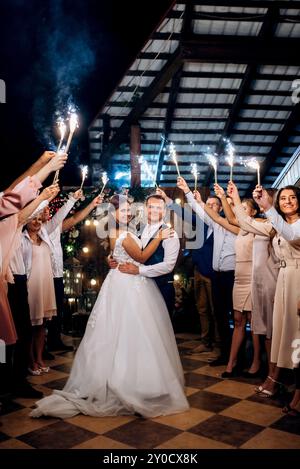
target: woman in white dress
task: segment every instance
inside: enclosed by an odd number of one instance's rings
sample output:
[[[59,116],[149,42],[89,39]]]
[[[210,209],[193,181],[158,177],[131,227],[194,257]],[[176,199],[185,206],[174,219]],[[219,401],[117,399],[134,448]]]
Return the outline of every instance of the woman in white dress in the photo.
[[[279,189],[275,207],[270,203],[267,192],[258,185],[253,193],[254,198],[265,213],[276,232],[272,242],[276,255],[279,260],[279,270],[274,301],[273,324],[273,331],[271,351],[271,362],[277,365],[277,374],[280,368],[294,369],[295,381],[296,388],[292,400],[283,410],[287,414],[292,417],[300,417],[300,370],[299,366],[300,320],[299,309],[300,301],[300,189],[295,186],[287,186]],[[280,384],[274,376],[268,376],[268,382],[264,388],[264,393],[270,397],[274,395]]]
[[[35,418],[44,415],[63,418],[68,418],[80,413],[93,416],[108,416],[131,414],[139,414],[147,418],[187,411],[189,406],[184,393],[184,377],[172,326],[165,303],[154,281],[149,278],[122,273],[117,269],[112,269],[105,279],[89,319],[85,333],[75,357],[69,380],[62,391],[55,390],[53,394],[37,402],[37,407],[30,415]],[[131,216],[130,205],[126,197],[114,195],[110,201],[114,209],[117,228],[110,231],[110,240],[113,256],[119,263],[131,262],[142,263],[154,253],[162,239],[173,235],[171,229],[160,230],[157,237],[142,251],[140,239],[128,231],[128,223]]]

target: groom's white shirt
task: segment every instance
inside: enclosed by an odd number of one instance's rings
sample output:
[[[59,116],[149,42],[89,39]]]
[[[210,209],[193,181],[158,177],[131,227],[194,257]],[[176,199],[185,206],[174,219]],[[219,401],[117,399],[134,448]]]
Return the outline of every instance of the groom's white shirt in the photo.
[[[179,251],[180,245],[177,233],[175,232],[174,236],[175,237],[163,240],[162,244],[164,251],[164,258],[162,262],[152,265],[147,266],[145,265],[139,265],[139,273],[146,277],[155,277],[163,275],[172,272],[175,266],[177,259]],[[147,245],[149,241],[152,237],[159,229],[163,223],[163,221],[155,224],[147,224],[143,230],[141,235],[141,239],[143,248]]]

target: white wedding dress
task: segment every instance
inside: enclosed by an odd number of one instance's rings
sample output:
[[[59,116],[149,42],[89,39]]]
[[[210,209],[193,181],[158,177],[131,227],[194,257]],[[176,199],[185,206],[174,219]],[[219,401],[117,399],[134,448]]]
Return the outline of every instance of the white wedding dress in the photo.
[[[111,269],[103,284],[89,319],[84,336],[76,354],[70,376],[62,391],[55,390],[53,394],[42,399],[36,403],[37,408],[30,413],[32,417],[48,416],[68,418],[80,413],[92,416],[111,416],[138,413],[145,417],[152,417],[186,411],[189,407],[184,391],[184,376],[170,319],[164,300],[154,281],[139,275],[122,274],[118,269]],[[116,242],[113,256],[119,263],[134,262],[122,247],[122,242],[127,233],[122,233]],[[136,236],[132,235],[139,246],[141,242]]]

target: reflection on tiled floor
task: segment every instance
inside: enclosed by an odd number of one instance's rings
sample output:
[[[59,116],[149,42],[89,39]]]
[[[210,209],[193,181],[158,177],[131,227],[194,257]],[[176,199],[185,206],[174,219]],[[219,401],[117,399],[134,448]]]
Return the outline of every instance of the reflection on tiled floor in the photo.
[[[65,420],[49,418],[31,419],[29,413],[35,401],[31,399],[17,399],[4,405],[0,419],[0,449],[71,449],[124,449],[137,448],[148,449],[152,448],[171,449],[232,449],[236,448],[259,449],[300,449],[300,420],[282,415],[280,403],[275,400],[259,398],[254,391],[254,384],[244,379],[223,380],[219,377],[225,367],[212,368],[207,363],[209,354],[192,355],[188,353],[198,344],[196,336],[189,334],[178,334],[177,338],[186,378],[186,392],[190,405],[190,410],[184,413],[147,420],[133,416],[108,417],[98,418],[81,415]],[[61,353],[56,353],[56,361],[47,363],[51,366],[50,373],[31,378],[32,383],[47,396],[54,389],[62,389],[67,379],[73,359],[73,353]]]

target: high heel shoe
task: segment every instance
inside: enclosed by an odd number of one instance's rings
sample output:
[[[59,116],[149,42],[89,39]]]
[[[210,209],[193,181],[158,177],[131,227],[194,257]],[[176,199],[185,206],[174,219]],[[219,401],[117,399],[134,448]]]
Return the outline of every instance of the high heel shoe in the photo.
[[[239,375],[239,371],[237,365],[235,365],[232,369],[232,371],[231,372],[225,371],[221,374],[221,378],[225,379],[237,377]]]
[[[277,396],[278,394],[282,396],[285,392],[285,388],[284,384],[278,381],[273,379],[270,375],[266,377],[275,384],[275,388],[272,392],[266,389],[261,385],[255,388],[255,392],[261,397],[267,398],[271,398]]]
[[[261,371],[259,368],[255,373],[251,373],[248,371],[243,371],[241,375],[243,377],[248,379],[252,379],[256,378],[261,377]]]
[[[50,369],[50,367],[48,366],[43,367],[45,366],[39,366],[39,371],[40,369],[41,373],[48,373]]]
[[[296,410],[298,409],[292,408],[291,409],[290,404],[287,404],[287,405],[283,407],[282,412],[287,415],[294,418],[299,418],[300,416],[300,411]]]
[[[35,370],[34,370],[30,368],[28,368],[28,372],[33,376],[40,376],[41,374],[41,369],[39,368]]]

